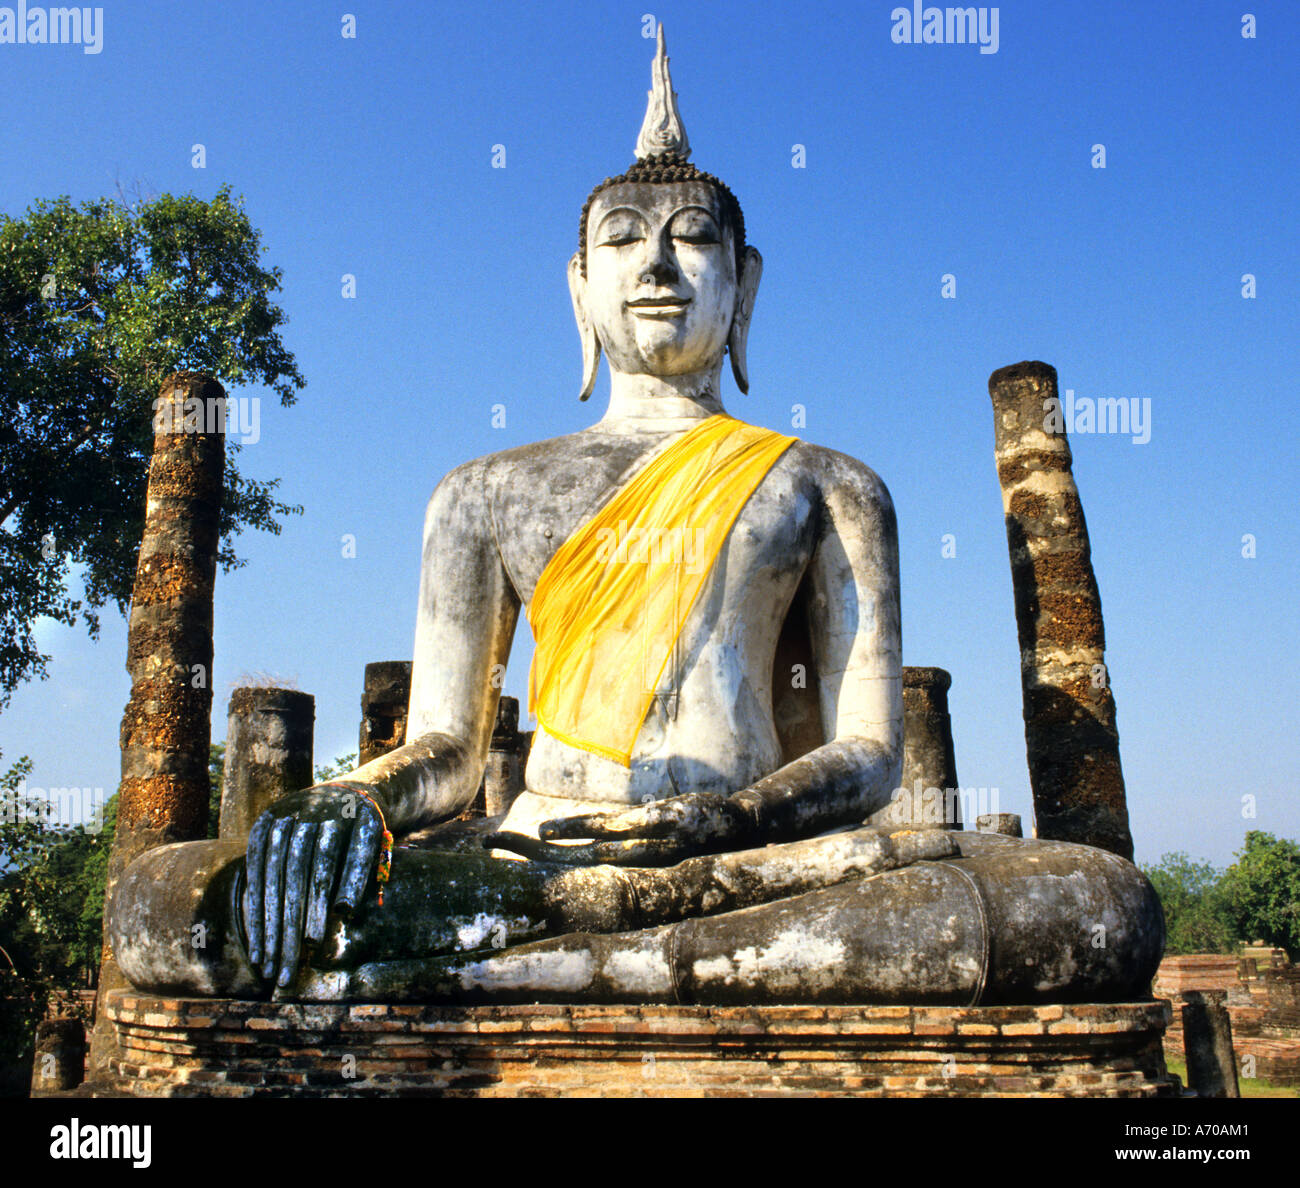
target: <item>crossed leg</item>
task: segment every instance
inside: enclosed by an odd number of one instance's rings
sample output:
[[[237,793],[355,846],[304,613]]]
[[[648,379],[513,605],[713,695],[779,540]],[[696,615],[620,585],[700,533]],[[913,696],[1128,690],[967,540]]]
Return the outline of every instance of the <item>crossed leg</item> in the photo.
[[[1150,885],[1131,863],[1091,847],[941,831],[888,833],[866,828],[822,838],[688,860],[673,868],[559,867],[437,851],[397,851],[383,908],[370,903],[350,921],[335,921],[282,997],[303,1000],[503,1002],[513,1001],[758,1003],[763,1002],[949,1003],[1111,1000],[1144,996],[1163,948],[1163,918]],[[119,965],[137,988],[156,992],[265,997],[271,988],[247,959],[239,904],[243,850],[238,842],[200,842],[159,848],[135,861],[118,884],[110,926]]]

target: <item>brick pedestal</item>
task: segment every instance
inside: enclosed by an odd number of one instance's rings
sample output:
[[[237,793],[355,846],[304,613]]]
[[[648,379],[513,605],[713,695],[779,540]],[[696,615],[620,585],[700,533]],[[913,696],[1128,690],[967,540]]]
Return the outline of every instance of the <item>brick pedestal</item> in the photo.
[[[1178,1085],[1167,1076],[1160,1042],[1169,1017],[1168,1003],[959,1008],[770,1006],[749,1008],[556,1006],[446,1007],[410,1005],[282,1004],[229,1000],[161,999],[124,991],[111,994],[107,1006],[124,1054],[111,1065],[106,1087],[144,1096],[643,1096],[938,1096],[1151,1097],[1176,1095]]]

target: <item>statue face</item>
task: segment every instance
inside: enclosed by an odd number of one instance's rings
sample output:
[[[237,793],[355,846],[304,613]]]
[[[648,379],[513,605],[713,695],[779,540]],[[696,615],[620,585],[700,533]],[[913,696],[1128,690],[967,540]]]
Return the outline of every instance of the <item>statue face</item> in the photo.
[[[627,374],[682,375],[711,369],[720,363],[737,306],[738,292],[733,239],[714,188],[703,181],[679,183],[622,183],[598,194],[589,213],[584,305],[613,369]]]

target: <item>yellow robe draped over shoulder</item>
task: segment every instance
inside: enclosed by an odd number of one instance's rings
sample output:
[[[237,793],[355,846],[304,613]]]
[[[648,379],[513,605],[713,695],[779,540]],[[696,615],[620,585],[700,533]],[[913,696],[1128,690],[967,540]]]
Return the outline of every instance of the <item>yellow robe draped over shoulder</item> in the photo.
[[[716,414],[685,434],[654,459],[562,544],[541,574],[527,615],[536,643],[529,684],[529,705],[543,730],[566,743],[629,766],[632,749],[686,619],[742,507],[783,452],[798,439]]]

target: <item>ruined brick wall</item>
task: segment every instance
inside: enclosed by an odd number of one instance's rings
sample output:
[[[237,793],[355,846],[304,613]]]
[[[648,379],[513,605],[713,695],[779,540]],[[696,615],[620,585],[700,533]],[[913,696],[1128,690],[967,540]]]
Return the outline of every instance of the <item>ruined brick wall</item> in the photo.
[[[1171,1000],[1175,1008],[1164,1040],[1167,1059],[1183,1060],[1184,1042],[1179,1004],[1182,993],[1198,991],[1223,991],[1232,1030],[1233,1045],[1240,1073],[1247,1057],[1252,1058],[1249,1075],[1283,1086],[1300,1085],[1300,967],[1279,964],[1259,970],[1257,960],[1243,960],[1234,955],[1198,954],[1166,957],[1161,963],[1153,987],[1153,994]]]

